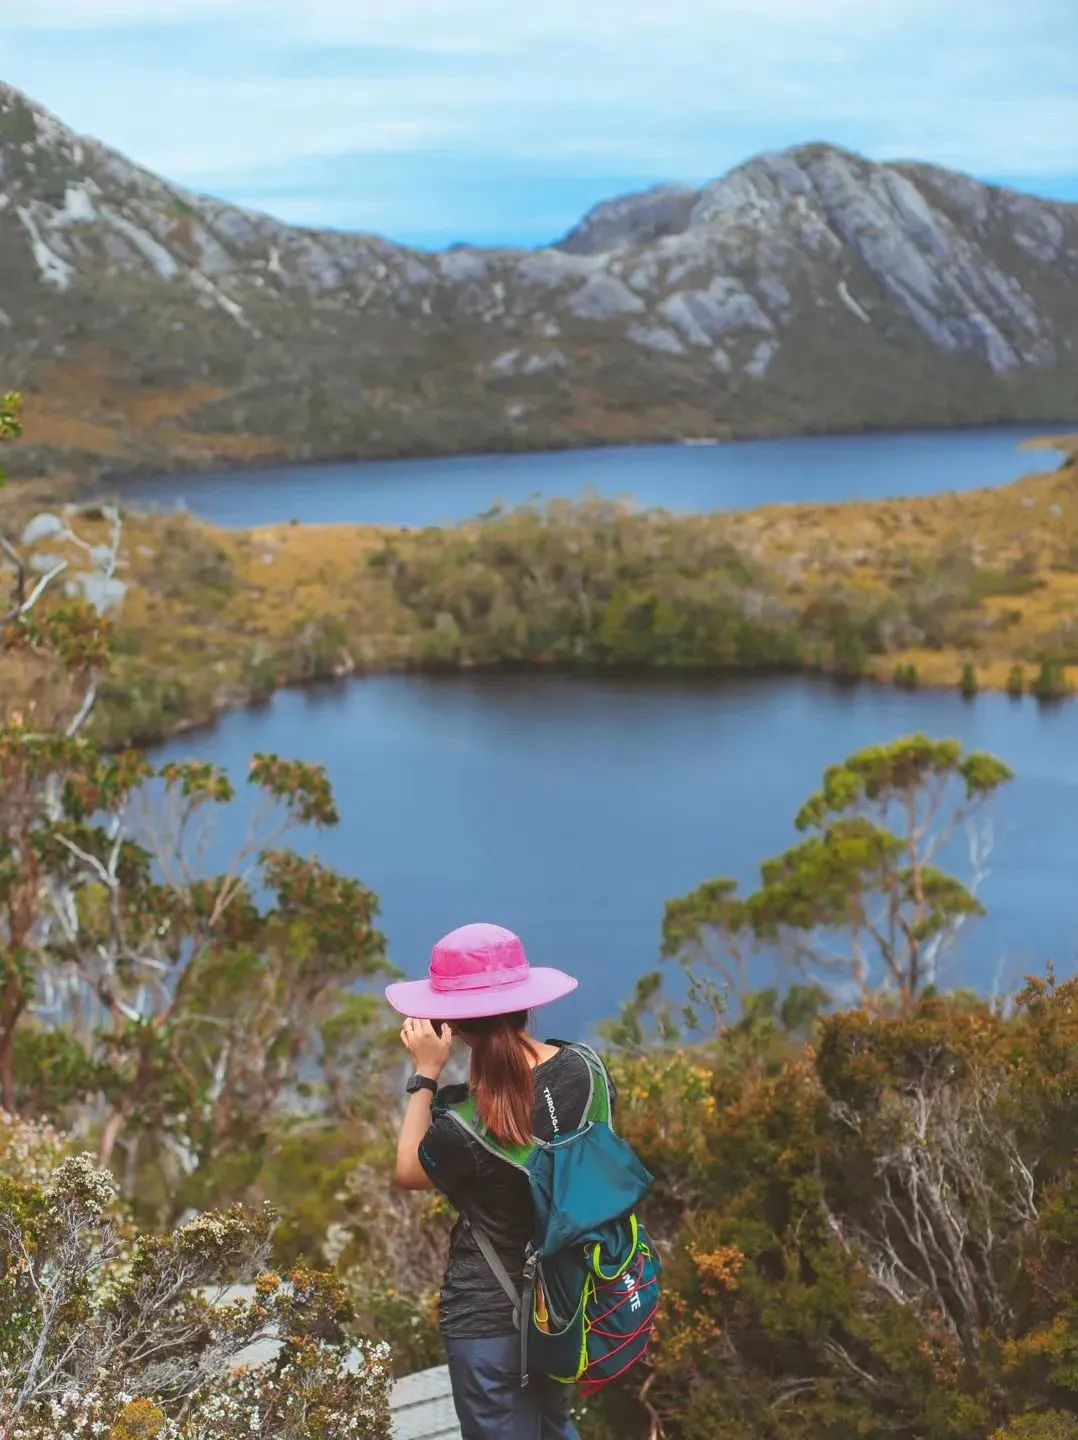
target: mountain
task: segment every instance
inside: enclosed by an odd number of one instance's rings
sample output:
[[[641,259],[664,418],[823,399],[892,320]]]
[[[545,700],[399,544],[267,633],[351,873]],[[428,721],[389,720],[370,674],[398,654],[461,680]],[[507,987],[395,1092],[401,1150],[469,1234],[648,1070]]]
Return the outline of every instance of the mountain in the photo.
[[[0,85],[0,382],[28,390],[29,442],[22,464],[93,470],[197,465],[272,457],[439,452],[894,425],[1074,418],[1078,382],[1078,207],[1039,200],[924,164],[878,164],[817,143],[754,159],[704,188],[662,187],[597,206],[559,245],[532,251],[462,247],[423,253],[374,236],[303,229],[179,189],[66,126],[12,88]]]

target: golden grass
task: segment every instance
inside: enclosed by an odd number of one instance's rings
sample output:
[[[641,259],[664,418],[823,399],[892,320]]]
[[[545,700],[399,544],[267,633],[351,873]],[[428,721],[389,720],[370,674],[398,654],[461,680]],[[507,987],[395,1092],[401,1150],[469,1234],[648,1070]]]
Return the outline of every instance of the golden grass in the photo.
[[[224,458],[250,462],[276,456],[282,447],[274,437],[195,430],[188,422],[201,410],[226,397],[228,392],[221,386],[194,383],[177,390],[146,390],[116,376],[108,353],[96,345],[82,345],[70,359],[45,367],[32,404],[27,404],[24,416],[24,442],[56,450],[68,450],[129,464],[138,453],[171,455],[177,461],[196,464]]]
[[[1078,621],[1078,473],[1073,464],[1048,473],[1032,475],[1009,486],[966,493],[842,505],[770,507],[730,517],[730,537],[780,573],[818,555],[817,570],[806,579],[809,595],[839,574],[862,588],[885,592],[895,567],[929,562],[949,545],[969,547],[981,567],[1001,572],[1021,563],[1030,568],[1029,593],[989,595],[979,603],[984,616],[1007,621],[969,649],[901,650],[870,660],[870,674],[888,680],[896,665],[915,665],[922,685],[955,686],[963,663],[974,662],[981,687],[1004,690],[1011,667],[1019,663],[1033,679],[1033,657],[1046,648],[1062,624]],[[1078,456],[1078,437],[1052,438],[1036,448]],[[1068,667],[1067,679],[1078,684],[1078,666]]]

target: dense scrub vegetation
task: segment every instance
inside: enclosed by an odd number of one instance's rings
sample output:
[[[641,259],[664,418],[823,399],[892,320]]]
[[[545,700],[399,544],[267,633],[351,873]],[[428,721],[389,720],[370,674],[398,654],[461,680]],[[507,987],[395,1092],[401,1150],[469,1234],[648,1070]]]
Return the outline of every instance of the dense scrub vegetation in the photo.
[[[596,500],[578,506],[554,502],[546,510],[522,509],[455,533],[430,530],[378,552],[370,563],[390,573],[399,599],[419,623],[423,653],[438,661],[486,664],[519,661],[734,668],[797,665],[815,636],[800,637],[795,615],[762,565],[707,526],[688,532],[661,514],[641,514]]]
[[[804,1020],[765,997],[710,1044],[671,1053],[629,1055],[619,1064],[623,1128],[659,1176],[649,1221],[667,1235],[667,1309],[642,1402],[627,1395],[609,1402],[592,1435],[663,1435],[680,1440],[714,1440],[715,1435],[803,1440],[855,1435],[930,1440],[1072,1440],[1078,1433],[1078,1169],[1078,981],[1032,980],[1007,1014],[968,996],[926,996],[902,1013],[842,1012]]]
[[[199,1214],[167,1237],[138,1236],[117,1200],[112,1177],[45,1125],[15,1120],[0,1113],[0,1433],[11,1440],[233,1440],[243,1433],[275,1440],[383,1440],[388,1430],[388,1348],[357,1341],[350,1333],[352,1309],[344,1286],[330,1274],[298,1269],[285,1278],[267,1269],[273,1215],[234,1207],[225,1214]],[[249,1347],[268,1347],[274,1359],[252,1367]]]
[[[648,976],[607,1035],[617,1047],[623,1128],[659,1176],[649,1220],[666,1241],[668,1300],[649,1375],[639,1396],[612,1397],[588,1417],[594,1436],[653,1435],[702,1440],[718,1435],[805,1440],[852,1435],[932,1440],[1072,1439],[1078,1435],[1078,1166],[1078,980],[1030,979],[1017,999],[1002,1005],[943,989],[948,952],[980,907],[973,888],[939,868],[955,830],[968,827],[1010,772],[992,757],[917,736],[866,750],[831,768],[796,818],[806,840],[762,866],[760,889],[745,897],[720,877],[667,904],[663,950],[690,972],[686,1003],[664,1001],[660,976]],[[799,979],[782,989],[752,990],[764,957]],[[684,1025],[711,1028],[715,1038],[686,1045]]]
[[[834,521],[832,535],[821,534],[816,521],[799,540],[795,530],[804,510],[774,510],[757,516],[727,515],[681,517],[593,500],[497,513],[455,531],[433,530],[391,541],[369,563],[391,575],[397,597],[420,627],[417,656],[441,663],[543,662],[741,669],[760,667],[812,669],[851,679],[880,669],[880,658],[927,651],[954,656],[950,682],[971,693],[977,687],[973,659],[957,660],[963,654],[995,653],[1018,639],[1012,654],[1033,661],[1030,639],[1017,637],[1027,599],[1045,587],[1040,556],[1022,548],[987,559],[977,539],[943,531],[934,536],[892,533],[903,528],[896,513],[885,548],[876,552],[844,541],[842,507],[823,507]],[[1058,623],[1039,658],[1061,667],[1078,659]],[[916,683],[917,666],[899,660],[900,683]]]

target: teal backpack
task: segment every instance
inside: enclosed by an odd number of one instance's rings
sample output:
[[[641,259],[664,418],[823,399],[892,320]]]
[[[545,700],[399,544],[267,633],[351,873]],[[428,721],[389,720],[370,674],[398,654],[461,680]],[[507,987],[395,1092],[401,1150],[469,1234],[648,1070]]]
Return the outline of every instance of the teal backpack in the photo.
[[[630,1147],[613,1129],[610,1087],[605,1067],[595,1052],[582,1045],[570,1045],[587,1062],[591,1084],[589,1101],[578,1129],[547,1142],[536,1139],[525,1145],[505,1145],[494,1139],[479,1119],[474,1096],[453,1101],[463,1087],[452,1087],[435,1101],[435,1112],[449,1116],[486,1149],[528,1175],[536,1224],[525,1258],[522,1294],[518,1292],[486,1232],[466,1214],[462,1217],[514,1308],[514,1323],[519,1331],[521,1384],[526,1387],[530,1370],[567,1384],[580,1383],[585,1394],[593,1393],[621,1375],[644,1357],[654,1327],[659,1298],[661,1262],[635,1212],[654,1180]]]

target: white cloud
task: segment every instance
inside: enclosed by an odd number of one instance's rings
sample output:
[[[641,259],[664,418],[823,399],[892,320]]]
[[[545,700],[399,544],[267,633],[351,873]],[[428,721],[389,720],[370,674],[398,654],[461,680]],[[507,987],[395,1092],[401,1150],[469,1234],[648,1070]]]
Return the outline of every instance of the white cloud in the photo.
[[[5,74],[71,122],[181,182],[199,185],[214,175],[245,174],[253,191],[263,175],[322,156],[433,152],[589,173],[704,178],[721,172],[754,152],[807,139],[834,139],[875,157],[923,158],[982,174],[1067,175],[1077,170],[1078,96],[1072,77],[1078,20],[1076,0],[979,0],[975,6],[942,6],[935,0],[549,0],[541,4],[493,0],[154,0],[36,0],[5,16]]]

